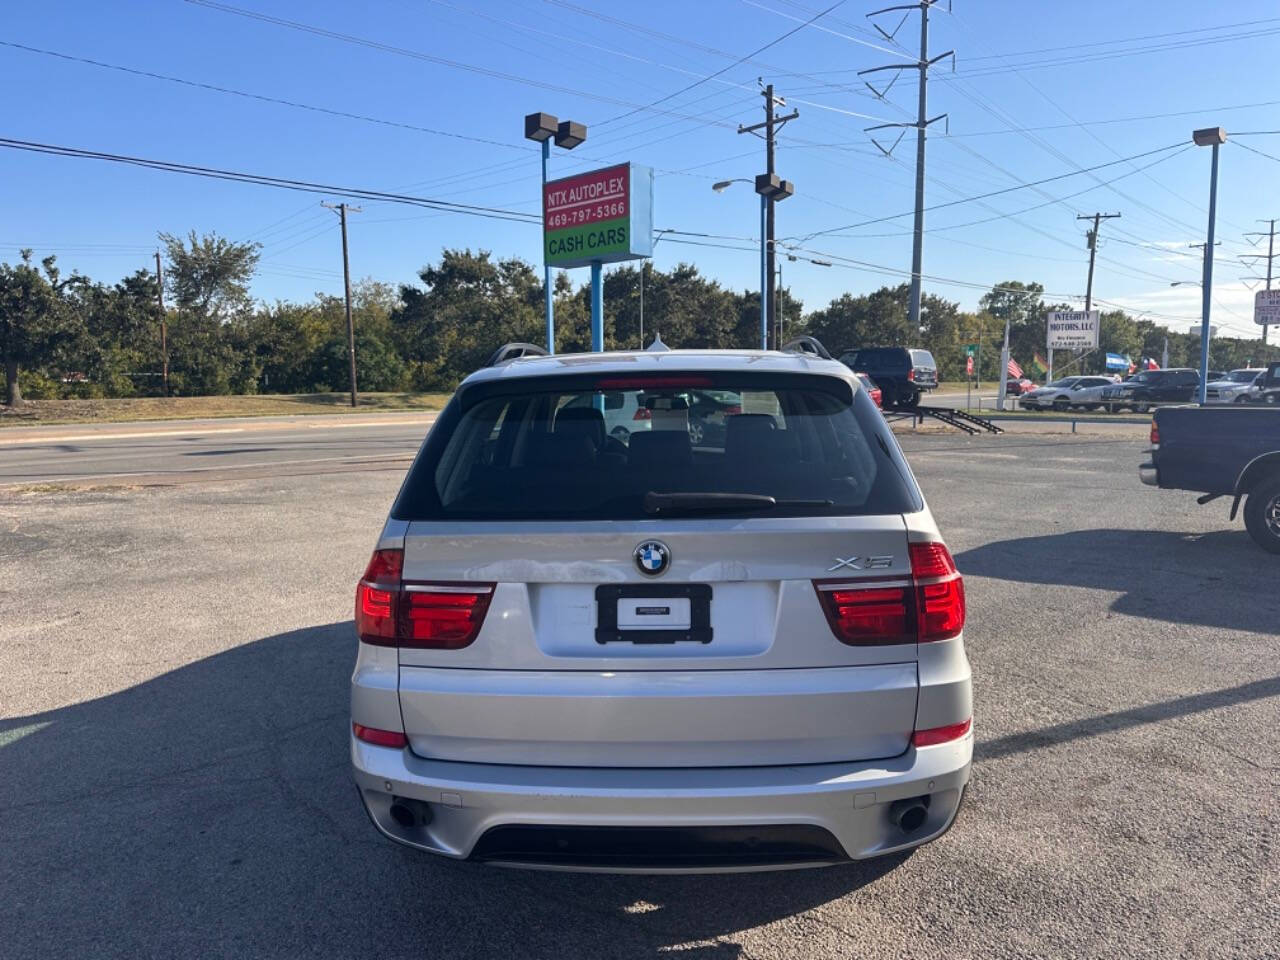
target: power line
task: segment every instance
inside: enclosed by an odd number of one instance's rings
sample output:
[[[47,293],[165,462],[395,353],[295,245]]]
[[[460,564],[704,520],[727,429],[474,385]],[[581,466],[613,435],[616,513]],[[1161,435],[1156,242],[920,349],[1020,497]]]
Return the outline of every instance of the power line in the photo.
[[[966,58],[975,61],[1037,55],[1067,50],[1073,50],[1090,47],[1109,46],[1201,33],[1206,33],[1249,26],[1280,22],[1280,18],[1266,18],[1262,19],[1161,33],[1124,38],[1078,43],[1070,45],[1037,49],[1038,50],[1011,52]]]
[[[169,75],[8,41],[0,40],[0,46],[126,74],[185,86],[347,119],[403,129],[491,146],[495,146],[527,152],[525,147],[493,139],[479,137],[336,109]]]
[[[671,93],[657,99],[644,106],[639,106],[616,116],[599,122],[601,124],[611,123],[631,115],[640,110],[651,109],[720,76],[753,57],[775,46],[842,5],[847,0],[836,0],[836,2],[817,13],[807,21],[735,60],[731,63]]]
[[[640,104],[614,97],[520,76],[362,37],[343,33],[210,0],[184,0],[186,3],[318,36],[459,70],[474,73],[491,78],[539,88],[622,107],[631,108],[629,112],[652,110],[657,113],[681,117],[677,112],[658,108],[653,104]]]
[[[36,153],[85,159],[93,159],[214,179],[255,184],[312,193],[321,193],[408,204],[455,213],[526,223],[539,224],[542,218],[535,214],[367,189],[348,187],[199,166],[6,138],[0,138],[0,147]]]
[[[1229,141],[1233,142],[1238,146],[1250,152],[1276,162],[1280,163],[1280,158],[1266,152],[1237,141]]]
[[[1038,186],[1169,151],[1180,147],[1184,148],[1188,146],[1183,140],[1175,143],[1127,157],[1075,170],[977,195],[927,206],[923,210],[930,212],[972,202],[979,201],[1021,190]],[[801,242],[806,242],[816,237],[903,218],[915,214],[913,210],[810,233],[800,238]],[[983,220],[955,226],[965,226],[989,221]],[[1018,213],[1027,212],[1045,204],[1041,204]],[[1013,216],[1017,214],[1004,214],[1001,216]]]

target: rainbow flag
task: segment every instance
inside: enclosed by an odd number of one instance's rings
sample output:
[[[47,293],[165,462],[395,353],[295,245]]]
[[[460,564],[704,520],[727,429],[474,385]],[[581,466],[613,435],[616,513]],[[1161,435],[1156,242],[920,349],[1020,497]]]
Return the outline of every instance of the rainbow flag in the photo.
[[[1031,367],[1037,374],[1042,375],[1047,373],[1048,369],[1047,364],[1043,358],[1037,353],[1035,353],[1031,363]]]

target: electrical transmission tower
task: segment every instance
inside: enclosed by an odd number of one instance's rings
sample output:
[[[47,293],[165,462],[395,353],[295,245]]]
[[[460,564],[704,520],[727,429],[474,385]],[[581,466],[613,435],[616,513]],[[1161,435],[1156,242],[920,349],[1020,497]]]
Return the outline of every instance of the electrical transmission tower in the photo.
[[[859,76],[894,70],[894,78],[881,90],[864,80],[873,94],[882,100],[904,70],[914,69],[919,71],[917,120],[913,123],[887,123],[866,128],[866,132],[890,128],[901,128],[902,132],[888,149],[872,138],[872,142],[889,157],[911,127],[917,130],[915,178],[915,200],[909,318],[913,330],[918,330],[920,324],[922,255],[923,251],[926,129],[932,124],[947,117],[945,113],[931,118],[927,118],[927,79],[929,67],[950,56],[954,70],[954,50],[930,58],[928,52],[929,11],[940,0],[919,0],[915,3],[887,7],[867,14],[869,18],[904,10],[902,18],[892,32],[886,31],[873,21],[873,26],[891,43],[913,9],[920,12],[920,53],[917,63],[892,64],[859,71]]]
[[[1261,221],[1269,223],[1269,230],[1265,232],[1255,232],[1246,234],[1246,237],[1268,237],[1268,254],[1243,255],[1240,259],[1245,260],[1265,260],[1267,265],[1266,269],[1265,286],[1266,291],[1271,289],[1273,270],[1273,260],[1280,255],[1275,252],[1274,243],[1276,232],[1275,227],[1277,220],[1273,219]],[[1267,346],[1269,326],[1264,323],[1262,336],[1263,346]]]

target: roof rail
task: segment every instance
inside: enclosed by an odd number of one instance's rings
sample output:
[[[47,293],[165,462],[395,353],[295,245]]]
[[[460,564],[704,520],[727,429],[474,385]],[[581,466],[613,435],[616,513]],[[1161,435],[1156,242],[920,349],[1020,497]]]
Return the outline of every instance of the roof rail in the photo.
[[[809,336],[800,336],[789,341],[780,348],[781,352],[813,355],[828,360],[833,359],[821,342],[816,338]]]
[[[490,367],[505,363],[518,358],[529,356],[549,356],[548,351],[542,347],[528,342],[512,342],[504,345],[496,350],[489,358],[485,366]]]

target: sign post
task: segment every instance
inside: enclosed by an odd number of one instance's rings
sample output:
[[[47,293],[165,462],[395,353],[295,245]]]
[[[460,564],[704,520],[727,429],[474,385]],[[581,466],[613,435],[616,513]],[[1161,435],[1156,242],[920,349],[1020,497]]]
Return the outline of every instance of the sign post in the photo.
[[[968,344],[964,347],[966,359],[966,409],[972,409],[971,395],[972,381],[975,368],[975,357],[978,348],[976,344]]]
[[[543,191],[544,258],[548,265],[565,268],[591,266],[591,331],[593,352],[604,350],[602,265],[652,256],[653,240],[652,200],[653,173],[651,168],[625,163],[618,165],[548,182]]]

